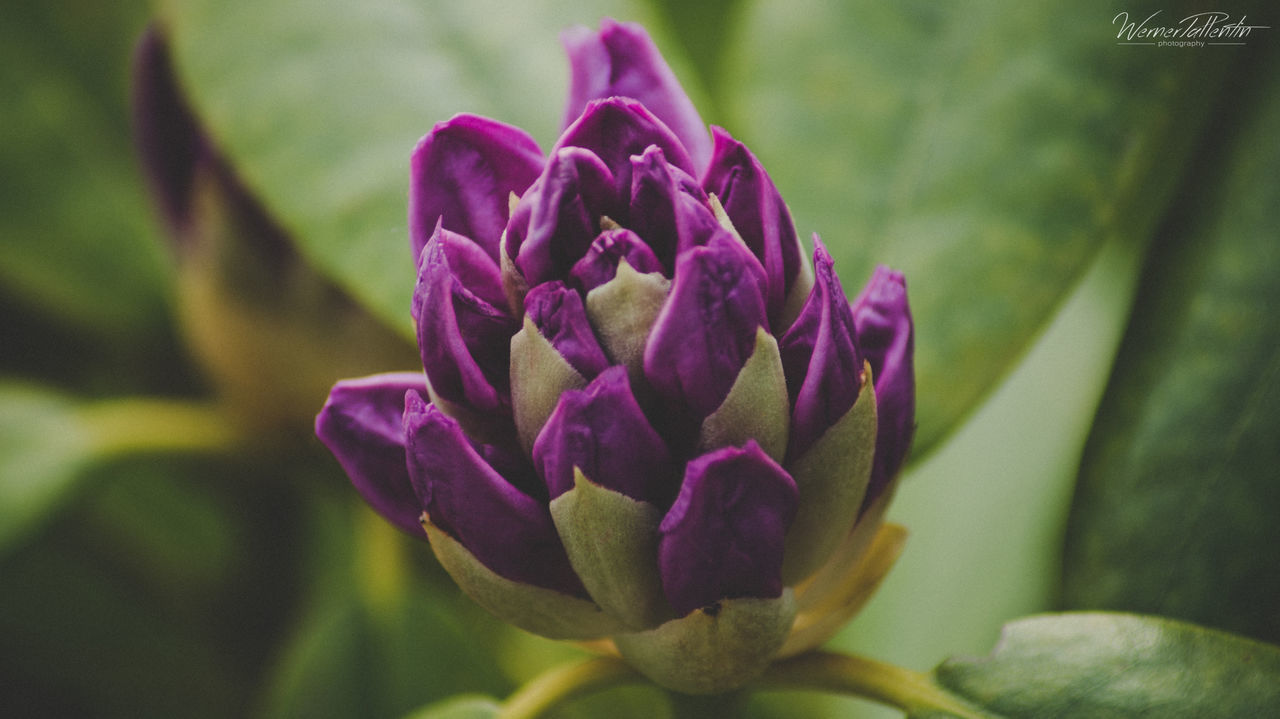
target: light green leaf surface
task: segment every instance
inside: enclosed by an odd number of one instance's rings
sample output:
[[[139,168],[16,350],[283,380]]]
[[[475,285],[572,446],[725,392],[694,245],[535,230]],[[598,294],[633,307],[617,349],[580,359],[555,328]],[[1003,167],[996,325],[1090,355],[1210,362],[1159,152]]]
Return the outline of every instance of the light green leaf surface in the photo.
[[[136,398],[91,402],[78,401],[50,389],[0,380],[0,551],[17,540],[55,510],[86,470],[108,459],[137,452],[198,451],[225,449],[234,441],[233,433],[223,422],[221,416],[206,407],[173,401]]]
[[[0,144],[0,291],[45,316],[70,323],[84,331],[115,339],[152,330],[163,320],[163,301],[170,278],[130,143],[127,79],[131,43],[145,21],[144,2],[94,3],[71,0],[15,0],[0,12],[0,123],[5,137]]]
[[[1244,119],[1217,127],[1193,182],[1186,186],[1182,210],[1171,217],[1153,254],[1107,396],[1090,438],[1072,518],[1066,556],[1064,602],[1068,607],[1119,609],[1163,614],[1280,642],[1280,368],[1280,173],[1280,81],[1280,47],[1271,39],[1270,58],[1232,85]]]
[[[980,709],[971,715],[924,710],[908,714],[912,718],[965,716],[1002,718],[1111,719],[1146,716],[1174,719],[1203,719],[1275,716],[1280,713],[1280,647],[1165,619],[1116,614],[1067,614],[1035,617],[1010,623],[990,657],[947,660],[934,671],[934,679],[944,690]]]
[[[384,0],[358,3],[254,2],[247,0],[156,0],[157,11],[173,41],[177,70],[197,112],[238,173],[297,242],[306,257],[382,319],[410,337],[409,304],[415,273],[406,228],[408,159],[415,142],[435,124],[463,111],[482,114],[525,128],[547,149],[558,134],[566,87],[567,63],[557,40],[559,31],[573,24],[595,25],[603,15],[634,19],[639,11],[626,0],[599,0],[588,5],[574,4]]]
[[[919,457],[955,426],[1020,358],[1108,240],[1145,241],[1182,172],[1187,150],[1213,106],[1223,67],[1236,56],[1226,47],[1198,53],[1118,46],[1112,19],[1121,8],[1143,17],[1158,9],[1177,19],[1187,3],[1141,2],[1120,8],[1110,0],[1064,3],[969,2],[965,3],[800,0],[750,3],[723,78],[730,128],[759,154],[790,205],[802,237],[818,231],[829,246],[849,293],[854,294],[879,262],[905,271],[917,326],[918,432],[914,451]]]

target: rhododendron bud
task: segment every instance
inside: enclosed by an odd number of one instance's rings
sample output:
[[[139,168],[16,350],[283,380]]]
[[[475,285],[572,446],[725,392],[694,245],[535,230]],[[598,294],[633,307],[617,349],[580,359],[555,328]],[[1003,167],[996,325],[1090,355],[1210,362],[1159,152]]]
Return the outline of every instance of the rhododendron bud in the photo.
[[[820,240],[807,259],[785,203],[754,154],[722,129],[705,126],[642,28],[605,21],[600,32],[568,32],[572,82],[565,131],[545,159],[527,134],[492,120],[462,114],[438,125],[421,141],[411,161],[410,228],[419,281],[413,304],[425,374],[392,374],[338,383],[317,420],[317,431],[372,506],[412,534],[427,535],[440,561],[467,593],[497,615],[529,631],[562,639],[612,639],[622,656],[663,686],[695,694],[731,690],[758,675],[776,656],[808,650],[828,638],[885,572],[903,539],[896,529],[874,539],[913,430],[912,328],[902,276],[882,268],[852,306]]]

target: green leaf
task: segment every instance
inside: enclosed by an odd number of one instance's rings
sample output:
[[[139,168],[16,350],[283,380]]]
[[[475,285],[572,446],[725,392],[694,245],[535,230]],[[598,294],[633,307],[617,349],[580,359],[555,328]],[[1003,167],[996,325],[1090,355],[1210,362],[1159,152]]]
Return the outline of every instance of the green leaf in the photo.
[[[315,503],[311,506],[314,534],[306,539],[316,570],[290,639],[283,646],[280,663],[266,685],[268,690],[261,715],[268,718],[346,719],[350,717],[390,717],[404,715],[425,704],[461,692],[504,694],[510,689],[496,668],[489,631],[495,624],[450,585],[439,571],[429,583],[411,571],[409,552],[427,556],[430,551],[422,542],[408,538],[368,509],[343,503]]]
[[[1209,110],[1230,52],[1176,53],[1116,45],[1115,3],[1108,0],[1054,4],[986,1],[961,3],[804,0],[750,3],[724,77],[731,128],[758,153],[788,200],[802,235],[822,233],[852,294],[877,263],[890,263],[907,273],[917,330],[918,421],[916,455],[923,454],[956,425],[1020,358],[1109,238],[1141,243],[1149,236]],[[1180,9],[1153,0],[1124,8],[1142,18],[1157,9],[1178,18]]]
[[[409,715],[404,719],[491,719],[498,716],[501,706],[491,698],[480,696],[459,696],[435,703],[416,711]]]
[[[91,458],[93,442],[89,430],[76,418],[76,404],[62,396],[30,387],[5,383],[0,385],[0,478],[0,550],[5,548],[41,520],[69,490]]]
[[[1180,207],[1168,220],[1162,243],[1153,251],[1130,326],[1085,455],[1067,542],[1064,599],[1068,607],[1121,609],[1168,615],[1280,642],[1280,481],[1280,313],[1280,253],[1275,236],[1280,223],[1280,146],[1274,139],[1280,130],[1280,56],[1273,43],[1268,58],[1230,87],[1245,119],[1217,126]]]
[[[935,669],[934,679],[941,688],[979,709],[971,717],[1041,717],[1102,719],[1141,716],[1198,719],[1276,716],[1280,713],[1280,648],[1231,635],[1165,619],[1116,614],[1066,614],[1028,618],[1008,624],[992,655],[978,659],[950,659]],[[909,713],[909,717],[961,716],[965,714],[924,709]]]
[[[206,407],[173,401],[136,398],[88,402],[79,401],[48,389],[0,380],[0,552],[24,535],[55,509],[87,469],[119,455],[143,452],[200,451],[224,449],[234,441],[233,433],[223,422],[221,416]]]
[[[67,321],[84,330],[119,341],[123,332],[136,342],[139,333],[153,331],[164,319],[164,302],[169,275],[130,145],[126,86],[131,42],[146,21],[143,2],[104,3],[76,0],[7,2],[0,30],[0,118],[6,141],[0,144],[0,176],[5,179],[0,198],[0,285],[5,293],[53,318]]]
[[[638,11],[626,0],[597,0],[586,7],[535,3],[376,0],[362,3],[256,2],[249,0],[155,0],[159,13],[173,42],[178,73],[203,122],[245,182],[296,241],[306,257],[383,320],[411,337],[408,309],[415,275],[406,229],[408,162],[414,143],[436,123],[463,111],[483,114],[526,128],[547,147],[558,132],[568,66],[556,38],[561,29],[576,23],[595,24],[601,16],[634,17]]]

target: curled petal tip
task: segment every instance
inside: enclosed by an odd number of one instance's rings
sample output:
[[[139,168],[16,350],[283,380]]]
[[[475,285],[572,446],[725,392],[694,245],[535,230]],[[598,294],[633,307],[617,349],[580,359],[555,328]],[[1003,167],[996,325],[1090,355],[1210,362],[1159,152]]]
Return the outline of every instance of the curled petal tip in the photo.
[[[330,450],[367,503],[399,528],[414,536],[424,536],[418,520],[423,508],[412,487],[406,463],[405,437],[401,421],[407,395],[425,391],[425,379],[421,373],[391,373],[337,382],[315,421],[315,434]]]
[[[643,27],[634,23],[619,23],[611,19],[603,19],[598,33],[579,26],[563,33],[561,39],[570,60],[570,86],[563,126],[568,127],[587,107],[590,101],[617,96],[633,98],[645,106],[676,135],[691,160],[691,171],[699,173],[708,165],[712,149],[706,126],[672,71]]]

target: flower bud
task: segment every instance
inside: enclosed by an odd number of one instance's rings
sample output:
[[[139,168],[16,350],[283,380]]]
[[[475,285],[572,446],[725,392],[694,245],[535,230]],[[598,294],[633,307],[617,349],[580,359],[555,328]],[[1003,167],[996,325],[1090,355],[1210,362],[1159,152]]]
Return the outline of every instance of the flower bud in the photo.
[[[854,306],[847,301],[827,250],[816,241],[811,266],[802,254],[787,207],[754,155],[720,129],[712,143],[695,111],[642,29],[607,21],[599,34],[579,29],[566,34],[574,78],[565,132],[535,169],[524,134],[492,121],[462,116],[433,129],[414,152],[410,215],[420,280],[413,300],[426,381],[392,375],[338,384],[316,427],[368,501],[403,528],[419,516],[436,555],[467,593],[500,617],[530,631],[558,638],[608,638],[637,669],[668,688],[697,694],[731,690],[759,675],[778,654],[805,651],[825,640],[863,601],[897,556],[902,534],[880,526],[885,503],[909,442],[913,413],[910,318],[901,277],[881,270]],[[401,436],[393,430],[396,393],[403,397]]]

